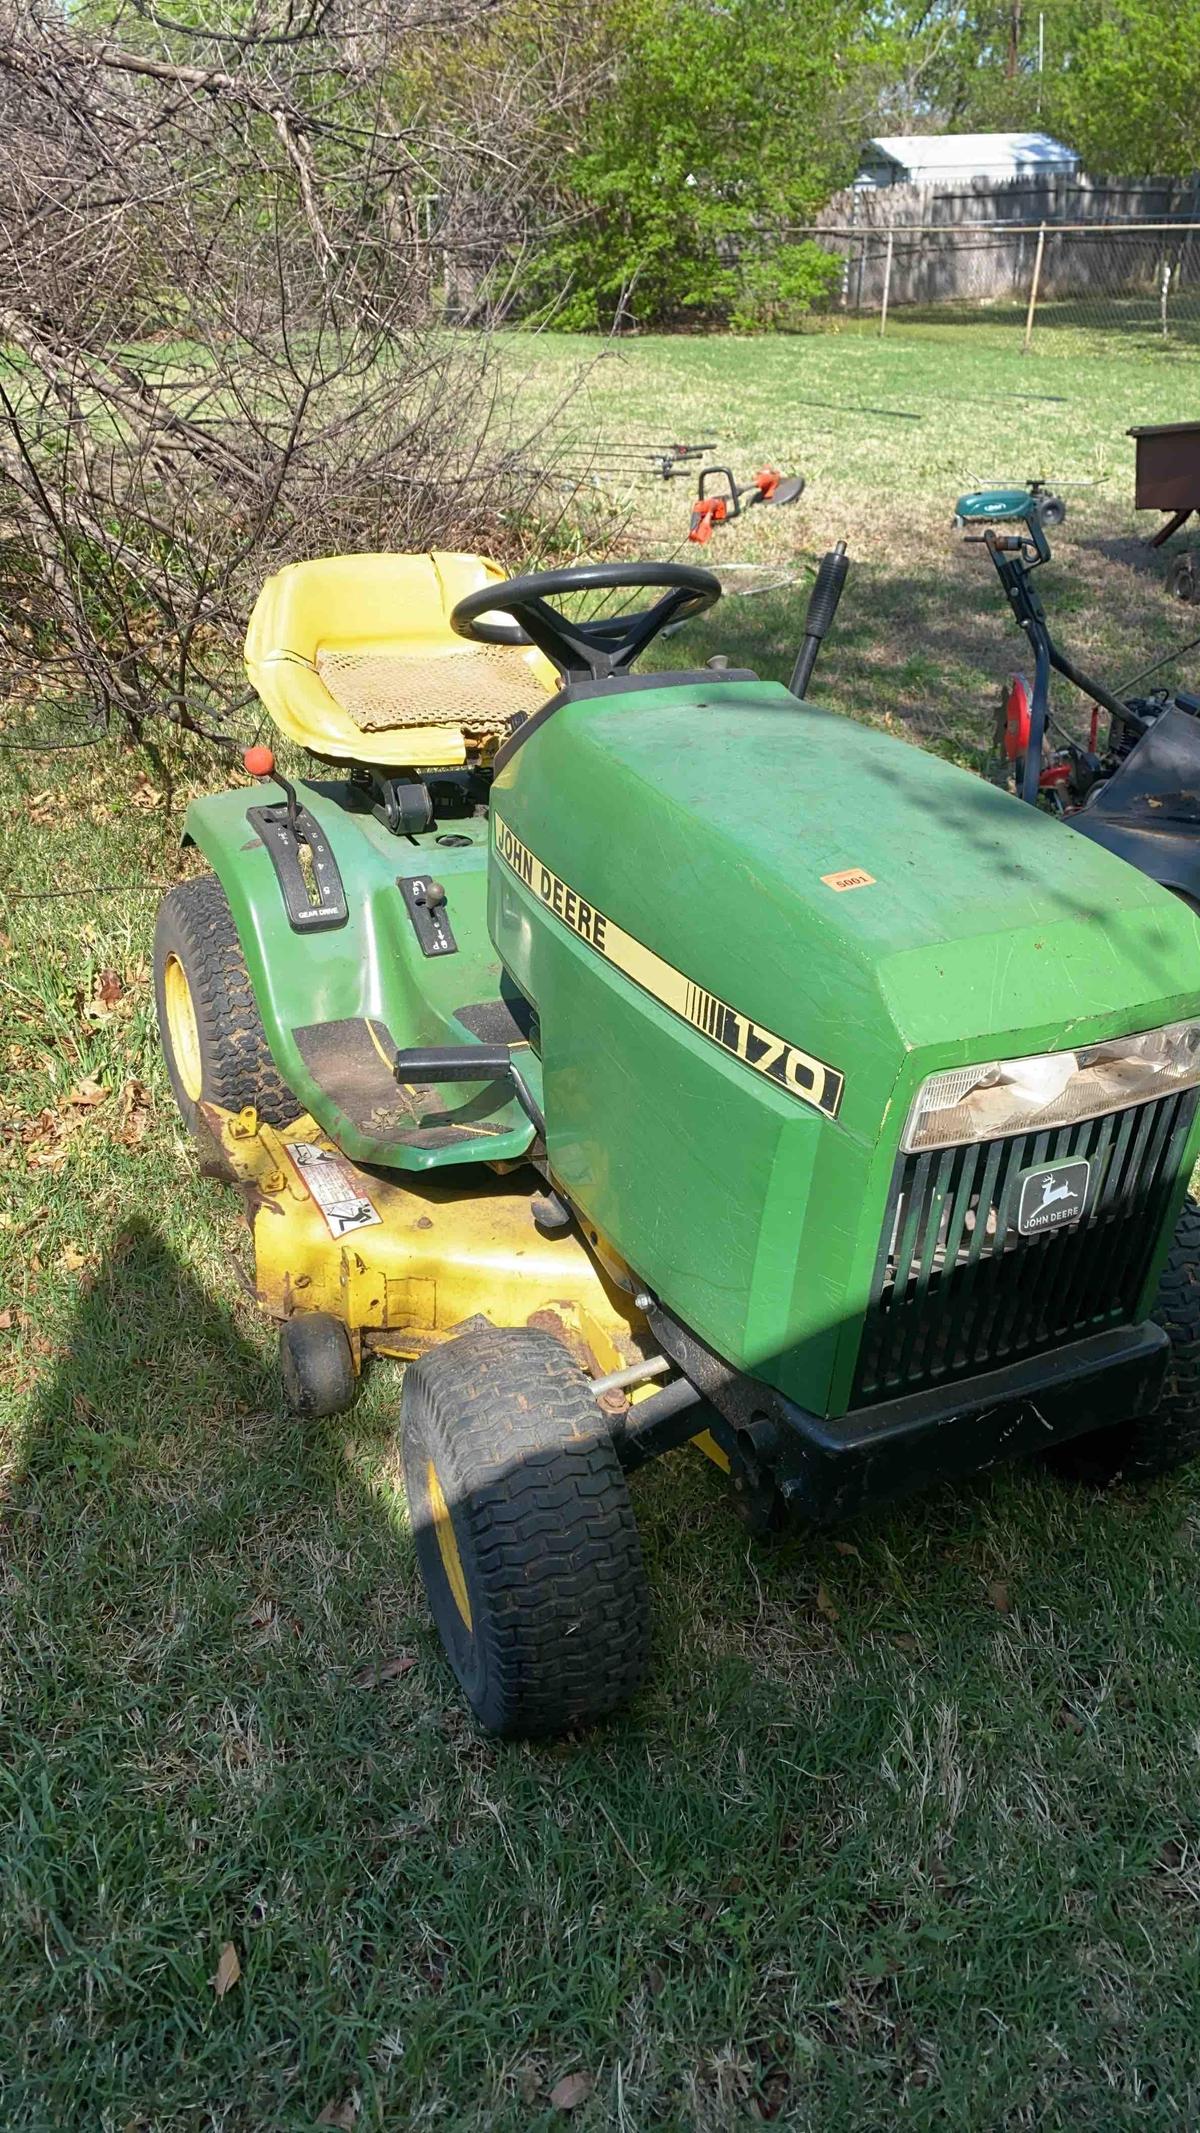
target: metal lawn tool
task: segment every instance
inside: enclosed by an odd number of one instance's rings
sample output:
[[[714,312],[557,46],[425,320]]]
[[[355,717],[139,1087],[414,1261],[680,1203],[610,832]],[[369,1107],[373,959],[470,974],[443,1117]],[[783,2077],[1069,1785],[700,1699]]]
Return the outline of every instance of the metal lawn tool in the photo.
[[[547,472],[564,473],[572,482],[591,477],[609,477],[627,480],[646,477],[669,481],[684,475],[691,476],[697,463],[718,447],[712,442],[678,442],[664,443],[598,439],[587,445],[575,441]]]
[[[261,1306],[279,1322],[286,1399],[309,1417],[345,1409],[371,1356],[406,1361],[398,1419],[416,1556],[448,1660],[481,1724],[499,1734],[546,1734],[608,1713],[636,1692],[647,1664],[649,1595],[629,1483],[647,1463],[692,1441],[717,1465],[753,1529],[836,1519],[925,1482],[1035,1451],[1092,1476],[1170,1468],[1197,1449],[1200,1300],[1185,1185],[1200,1148],[1200,923],[1135,869],[963,771],[807,699],[814,662],[846,570],[836,551],[821,564],[791,690],[720,657],[695,670],[635,671],[664,627],[714,606],[718,580],[689,564],[602,564],[507,578],[466,554],[355,556],[289,566],[263,588],[246,641],[250,676],[280,731],[312,761],[287,779],[264,748],[245,758],[257,778],[193,803],[186,830],[212,870],[168,892],[155,933],[155,986],[169,1079],[210,1163],[243,1188]],[[578,621],[572,603],[604,592],[612,611]]]
[[[716,527],[738,518],[744,509],[763,504],[781,507],[796,502],[805,490],[805,480],[802,475],[784,476],[774,467],[763,467],[747,484],[738,484],[731,470],[722,466],[711,466],[700,471],[696,497],[692,506],[688,540],[695,544],[708,544]]]
[[[1035,661],[1032,685],[1020,674],[1011,675],[1004,691],[997,726],[998,781],[1012,784],[1019,797],[1069,819],[1073,827],[1200,908],[1200,697],[1182,690],[1120,696],[1081,670],[1054,641],[1032,573],[1051,558],[1042,515],[1025,490],[977,492],[957,501],[956,524],[983,524],[984,531],[966,536],[986,545],[1015,618],[1028,639]],[[1057,672],[1092,703],[1090,734],[1086,748],[1056,727],[1050,709],[1050,672]],[[1099,732],[1102,712],[1109,722],[1103,742]],[[1020,530],[999,531],[1006,521]]]

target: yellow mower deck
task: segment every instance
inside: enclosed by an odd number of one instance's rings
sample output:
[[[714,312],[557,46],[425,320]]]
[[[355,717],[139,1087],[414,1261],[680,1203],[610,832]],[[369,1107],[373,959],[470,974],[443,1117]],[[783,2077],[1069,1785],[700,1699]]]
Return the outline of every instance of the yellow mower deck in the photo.
[[[611,1283],[574,1232],[543,1236],[531,1216],[529,1182],[477,1170],[467,1182],[445,1182],[461,1173],[428,1173],[414,1186],[360,1169],[339,1152],[307,1114],[285,1128],[270,1128],[250,1109],[236,1115],[205,1103],[200,1109],[218,1154],[214,1166],[243,1187],[254,1240],[256,1292],[264,1311],[281,1321],[307,1312],[328,1312],[347,1327],[357,1367],[365,1350],[411,1360],[479,1316],[498,1326],[535,1325],[561,1339],[589,1375],[602,1375],[637,1361],[653,1347],[632,1296]]]

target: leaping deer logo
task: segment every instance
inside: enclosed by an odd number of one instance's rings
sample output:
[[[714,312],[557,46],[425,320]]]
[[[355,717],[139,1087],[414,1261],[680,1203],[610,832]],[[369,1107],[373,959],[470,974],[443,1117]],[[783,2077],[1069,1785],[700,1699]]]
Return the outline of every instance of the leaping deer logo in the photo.
[[[1042,1212],[1058,1202],[1077,1199],[1078,1195],[1067,1182],[1056,1186],[1055,1173],[1051,1172],[1042,1178],[1042,1197],[1037,1212]]]

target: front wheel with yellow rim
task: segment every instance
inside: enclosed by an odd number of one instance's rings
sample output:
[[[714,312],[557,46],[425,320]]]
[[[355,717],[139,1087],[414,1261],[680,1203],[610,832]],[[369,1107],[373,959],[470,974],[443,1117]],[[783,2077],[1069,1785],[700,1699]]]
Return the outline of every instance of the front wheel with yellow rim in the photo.
[[[644,1678],[649,1642],[648,1588],[626,1479],[600,1411],[570,1354],[549,1335],[520,1328],[480,1330],[447,1342],[407,1368],[402,1403],[404,1473],[417,1558],[439,1635],[464,1694],[483,1728],[500,1737],[544,1737],[608,1715],[630,1699]]]
[[[270,1052],[242,948],[224,890],[215,876],[208,875],[173,886],[160,905],[154,940],[154,971],[157,1014],[168,1075],[184,1121],[195,1131],[198,1105],[203,1098],[235,1113],[252,1104],[265,1123],[282,1126],[298,1116],[302,1107],[283,1083]]]

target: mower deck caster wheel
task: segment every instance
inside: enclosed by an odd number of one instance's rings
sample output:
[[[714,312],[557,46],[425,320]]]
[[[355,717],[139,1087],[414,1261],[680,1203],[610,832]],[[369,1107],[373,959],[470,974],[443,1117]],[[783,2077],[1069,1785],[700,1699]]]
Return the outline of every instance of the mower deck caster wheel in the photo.
[[[290,1411],[303,1417],[320,1417],[344,1412],[352,1405],[358,1385],[349,1337],[340,1321],[327,1313],[315,1312],[290,1319],[283,1324],[280,1335],[280,1371],[285,1401]]]
[[[401,1400],[404,1474],[417,1559],[439,1636],[468,1702],[485,1731],[503,1737],[545,1737],[610,1714],[635,1694],[645,1671],[648,1643],[648,1589],[626,1479],[604,1419],[573,1359],[556,1339],[531,1329],[486,1329],[459,1336],[407,1366]]]
[[[1175,560],[1167,575],[1166,588],[1170,596],[1183,603],[1192,604],[1196,602],[1200,584],[1192,558],[1185,555]]]

